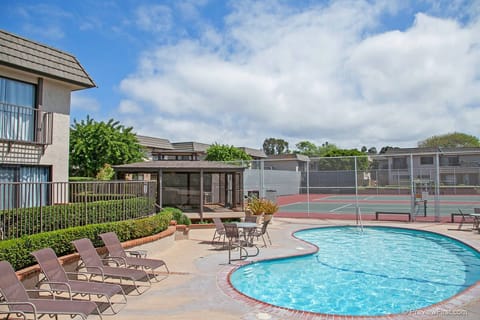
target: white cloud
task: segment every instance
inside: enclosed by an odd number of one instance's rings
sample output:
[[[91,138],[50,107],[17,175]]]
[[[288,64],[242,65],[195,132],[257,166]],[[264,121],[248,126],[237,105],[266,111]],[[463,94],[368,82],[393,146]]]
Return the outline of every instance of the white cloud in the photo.
[[[71,108],[78,112],[78,111],[95,112],[99,111],[100,109],[100,103],[95,99],[78,92],[73,92],[71,96]]]
[[[416,142],[432,135],[456,131],[477,135],[480,118],[480,24],[467,24],[419,13],[411,27],[404,31],[390,31],[375,33],[383,13],[393,13],[401,8],[382,1],[371,4],[365,1],[333,1],[329,6],[314,6],[296,12],[272,2],[236,2],[232,12],[226,19],[226,29],[221,32],[206,28],[199,40],[189,39],[154,48],[143,54],[137,71],[122,81],[120,87],[130,102],[150,111],[151,119],[134,124],[143,133],[156,132],[155,136],[176,140],[193,140],[208,143],[215,142],[249,146],[259,148],[266,137],[284,138],[293,145],[300,140],[309,140],[320,144],[326,141],[346,148],[366,146],[415,146]]]
[[[171,11],[169,7],[162,5],[146,5],[144,6],[140,6],[136,11],[136,21],[138,26],[145,31],[162,32],[168,31],[170,29],[172,22]]]
[[[122,100],[120,103],[119,108],[119,112],[123,114],[141,114],[144,112],[143,111],[139,105],[134,101],[128,100]]]

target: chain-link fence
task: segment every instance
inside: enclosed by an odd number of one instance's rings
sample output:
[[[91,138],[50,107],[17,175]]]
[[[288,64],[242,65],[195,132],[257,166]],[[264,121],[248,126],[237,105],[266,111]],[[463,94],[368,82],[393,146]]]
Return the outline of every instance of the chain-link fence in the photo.
[[[269,159],[253,161],[245,173],[244,196],[255,195],[262,197],[278,198],[281,208],[280,212],[304,213],[314,215],[319,213],[326,214],[376,214],[376,212],[395,213],[410,213],[411,219],[427,216],[436,221],[460,210],[472,211],[474,207],[480,207],[480,156],[478,152],[444,152],[416,153],[407,154],[395,153],[390,154],[348,157],[308,158],[291,155],[282,159]]]

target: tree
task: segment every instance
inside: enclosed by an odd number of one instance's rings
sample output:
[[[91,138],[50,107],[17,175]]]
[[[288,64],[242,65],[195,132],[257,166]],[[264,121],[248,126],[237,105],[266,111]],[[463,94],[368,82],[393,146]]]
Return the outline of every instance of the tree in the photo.
[[[418,143],[418,147],[432,147],[436,148],[441,147],[480,147],[480,142],[478,138],[474,136],[463,133],[453,132],[455,133],[450,133],[442,135],[430,137]]]
[[[226,145],[222,145],[215,143],[209,147],[206,151],[207,155],[205,159],[208,161],[225,161],[248,160],[252,160],[251,156],[250,156],[244,151],[240,149],[233,146]]]
[[[105,164],[98,172],[96,176],[96,179],[105,181],[110,180],[114,177],[115,173],[114,169],[108,164]]]
[[[289,147],[288,142],[282,139],[272,138],[268,138],[264,140],[263,145],[263,149],[266,155],[273,155],[284,154],[289,153]]]
[[[321,157],[323,156],[330,151],[338,149],[336,145],[335,144],[331,144],[327,142],[324,143],[320,146],[318,146],[313,143],[309,141],[302,141],[296,144],[296,146],[297,150],[294,152],[301,154],[311,157]]]
[[[126,128],[117,121],[111,119],[107,122],[98,122],[87,116],[87,119],[79,122],[75,120],[70,129],[70,175],[77,176],[94,177],[105,164],[116,165],[125,164],[140,161],[145,157],[143,149],[139,144],[135,134],[131,131],[134,129],[130,127]]]
[[[383,154],[390,150],[396,149],[400,149],[397,147],[387,146],[383,146],[385,147],[382,147],[379,153],[379,154]]]
[[[357,170],[365,170],[369,167],[369,162],[365,152],[358,151],[357,149],[340,149],[336,148],[338,149],[331,150],[324,154],[321,159],[318,160],[318,168],[321,168],[321,170],[353,170],[355,167],[355,157],[357,157]],[[336,159],[324,159],[326,158],[330,158],[332,157],[336,157]]]
[[[319,156],[319,148],[313,143],[309,141],[300,141],[295,145],[297,149],[295,152],[304,155],[311,157]]]

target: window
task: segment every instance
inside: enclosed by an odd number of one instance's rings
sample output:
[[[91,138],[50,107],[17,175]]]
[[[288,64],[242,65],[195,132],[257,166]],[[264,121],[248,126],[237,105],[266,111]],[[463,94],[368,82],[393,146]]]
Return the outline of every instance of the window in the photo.
[[[445,156],[440,159],[440,165],[443,166],[459,166],[460,164],[459,157],[457,156]]]
[[[401,157],[403,158],[393,158],[393,169],[407,169],[407,158]]]
[[[433,160],[433,156],[422,156],[420,159],[420,164],[423,165],[433,165],[434,161]]]
[[[3,166],[0,169],[0,200],[0,210],[4,209],[17,208],[32,207],[49,204],[49,192],[48,183],[50,179],[50,170],[48,167],[26,166]]]
[[[0,77],[0,139],[4,139],[22,141],[34,141],[34,119],[35,97],[36,85],[10,79]]]

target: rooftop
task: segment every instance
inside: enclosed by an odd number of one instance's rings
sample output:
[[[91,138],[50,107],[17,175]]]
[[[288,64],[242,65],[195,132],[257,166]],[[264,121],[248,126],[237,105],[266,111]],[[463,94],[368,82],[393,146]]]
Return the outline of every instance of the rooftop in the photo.
[[[170,150],[174,149],[174,148],[168,139],[159,138],[146,136],[138,135],[136,135],[137,138],[140,145],[146,147],[156,149],[166,149]]]
[[[244,167],[227,163],[214,161],[179,161],[175,160],[171,161],[162,161],[154,161],[140,162],[122,165],[112,166],[116,171],[123,172],[156,172],[160,170],[166,171],[197,171],[202,170],[225,171],[243,171]]]
[[[74,90],[89,88],[97,86],[93,80],[73,55],[67,53],[13,34],[0,29],[0,64],[11,68],[18,69],[36,74],[70,83],[74,85]]]

